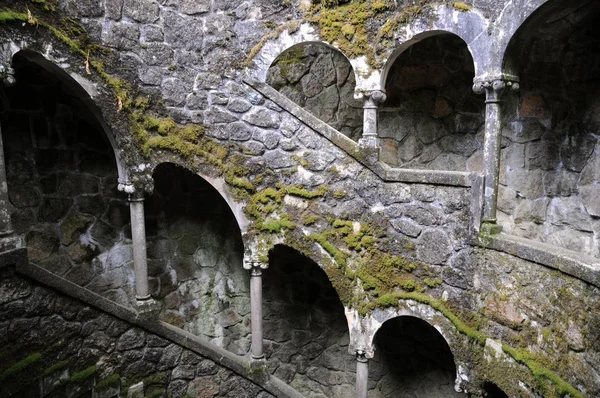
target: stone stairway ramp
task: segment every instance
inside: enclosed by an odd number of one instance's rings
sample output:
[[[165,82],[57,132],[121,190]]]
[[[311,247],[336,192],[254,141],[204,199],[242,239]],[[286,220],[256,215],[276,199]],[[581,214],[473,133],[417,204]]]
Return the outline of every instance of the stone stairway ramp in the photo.
[[[122,321],[147,336],[154,335],[170,344],[168,347],[178,347],[179,352],[187,350],[216,364],[268,392],[266,396],[301,398],[302,395],[279,379],[267,373],[264,368],[252,368],[248,359],[231,353],[199,337],[157,319],[157,310],[140,313],[115,303],[89,290],[74,284],[35,265],[28,263],[26,249],[19,249],[0,255],[0,270],[4,274],[14,267],[16,277],[25,276],[25,280],[31,279],[52,291],[76,300],[112,318]],[[6,360],[0,372],[0,396],[45,397],[86,397],[109,398],[127,395],[122,386],[120,375],[104,375],[100,377],[96,372],[96,364],[75,367],[66,361],[48,362],[47,358],[52,358],[50,351],[53,347],[49,347],[25,356],[22,352],[16,361]],[[6,291],[0,276],[0,300]],[[11,351],[8,346],[3,354],[0,350],[0,356],[10,357]],[[165,396],[166,392],[158,390],[152,394],[158,397]],[[126,386],[135,390],[135,384]],[[145,347],[132,350],[137,352]],[[122,335],[117,346],[121,343]]]
[[[363,147],[354,141],[313,115],[266,83],[258,82],[247,79],[243,82],[282,108],[287,112],[344,151],[383,180],[389,182],[397,182],[417,183],[466,187],[471,187],[482,178],[475,173],[438,170],[404,169],[392,167],[379,160],[379,149]]]

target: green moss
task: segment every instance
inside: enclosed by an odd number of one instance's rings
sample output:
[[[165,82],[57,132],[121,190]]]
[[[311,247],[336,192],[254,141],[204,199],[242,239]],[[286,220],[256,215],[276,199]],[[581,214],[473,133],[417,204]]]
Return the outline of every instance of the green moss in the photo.
[[[301,218],[301,223],[305,226],[309,226],[314,224],[321,219],[319,218],[321,217],[314,215],[303,214]]]
[[[38,362],[42,357],[41,353],[37,352],[30,355],[3,371],[0,375],[0,382],[7,379],[12,376],[19,373],[28,368],[29,368]]]
[[[306,199],[313,199],[319,197],[323,197],[328,191],[328,187],[324,186],[320,186],[314,191],[309,191],[301,187],[297,186],[292,186],[286,188],[285,192],[290,195],[300,197]]]
[[[472,11],[472,7],[469,5],[463,2],[453,2],[452,5],[454,8],[462,12]]]
[[[443,281],[440,279],[436,279],[426,278],[422,281],[430,288],[434,288],[438,286],[442,285]]]
[[[326,235],[322,233],[316,233],[309,236],[312,240],[316,242],[334,259],[338,266],[345,267],[348,256],[344,253],[339,250],[332,244],[328,241]]]
[[[332,194],[335,199],[341,199],[347,196],[347,192],[343,190],[337,190],[332,193]]]
[[[260,225],[260,230],[265,232],[274,233],[278,233],[286,229],[293,229],[296,227],[295,223],[290,221],[288,216],[284,214],[279,219],[271,218],[268,219]]]
[[[56,363],[52,365],[43,372],[43,376],[48,376],[54,373],[67,367],[69,363],[69,361],[68,360],[64,360]]]
[[[93,365],[81,371],[72,374],[69,380],[70,383],[78,383],[84,381],[93,375],[96,371],[96,366]]]
[[[518,362],[528,367],[538,382],[541,386],[546,379],[553,384],[556,391],[560,396],[565,396],[567,395],[574,398],[582,398],[585,396],[554,372],[540,365],[537,361],[535,356],[531,355],[528,351],[515,349],[506,345],[502,345],[503,350]]]
[[[113,387],[116,387],[120,382],[121,378],[119,374],[113,374],[98,382],[95,386],[95,390],[98,391],[103,391]]]

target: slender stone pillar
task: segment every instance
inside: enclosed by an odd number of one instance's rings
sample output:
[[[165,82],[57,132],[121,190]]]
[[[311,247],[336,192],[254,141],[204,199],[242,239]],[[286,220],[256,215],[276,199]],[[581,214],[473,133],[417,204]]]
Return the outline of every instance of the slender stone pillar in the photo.
[[[0,127],[0,237],[10,235],[13,233],[10,210],[9,206],[8,191],[7,181],[5,169],[5,162],[1,124]]]
[[[363,132],[362,137],[359,141],[360,146],[377,148],[378,146],[378,132],[377,128],[378,108],[378,104],[386,100],[386,96],[383,91],[375,90],[364,94],[364,107]]]
[[[150,299],[148,284],[148,278],[147,263],[145,222],[144,205],[144,199],[143,192],[137,191],[129,195],[130,210],[134,265],[136,299],[139,301],[145,301]]]
[[[501,78],[475,82],[473,88],[474,92],[478,94],[486,94],[485,136],[484,149],[484,181],[482,229],[490,233],[497,233],[502,230],[496,223],[497,219],[496,214],[500,164],[502,128],[501,109],[501,98],[506,88],[510,88],[515,91],[519,89],[518,79],[515,77],[509,78],[503,77]]]
[[[268,268],[268,264],[254,260],[244,260],[244,268],[251,271],[250,287],[251,309],[251,357],[256,362],[260,362],[264,361],[263,341],[263,328],[262,305],[262,271]]]
[[[356,353],[357,362],[356,379],[356,398],[367,398],[368,392],[368,375],[369,371],[368,364],[368,359],[365,352],[359,350]]]

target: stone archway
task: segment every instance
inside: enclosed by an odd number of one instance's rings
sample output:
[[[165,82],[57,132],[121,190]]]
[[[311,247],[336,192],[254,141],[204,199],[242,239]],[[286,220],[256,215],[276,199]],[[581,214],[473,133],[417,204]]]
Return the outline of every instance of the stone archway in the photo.
[[[151,293],[161,304],[161,319],[194,334],[206,337],[210,341],[239,355],[246,355],[250,346],[250,318],[249,275],[243,268],[243,244],[240,228],[232,211],[223,197],[208,181],[186,169],[171,163],[161,163],[154,170],[155,191],[146,198],[146,229],[148,244],[148,265]]]
[[[351,64],[343,54],[337,50],[320,43],[301,43],[285,51],[276,58],[268,71],[266,82],[290,99],[354,141],[358,141],[362,134],[363,114],[363,101],[354,99],[356,85],[355,74]]]
[[[598,137],[600,130],[600,49],[600,4],[594,1],[576,2],[548,1],[527,19],[512,38],[505,54],[504,67],[506,72],[517,75],[520,79],[521,92],[520,99],[507,103],[503,136],[505,140],[501,161],[498,201],[498,220],[505,232],[575,251],[588,256],[600,256],[598,242],[600,231],[596,218],[600,216],[600,207],[597,199],[600,194],[600,149]]]
[[[342,303],[324,271],[313,261],[292,248],[282,245],[276,245],[269,253],[269,268],[263,272],[263,297],[265,352],[269,369],[277,376],[307,397],[351,397],[354,393],[354,374],[356,363],[354,357],[348,354],[348,329]]]
[[[387,68],[385,86],[387,99],[379,108],[379,136],[383,142],[382,159],[389,164],[405,168],[480,172],[482,168],[484,109],[483,101],[471,90],[475,73],[474,62],[466,43],[457,35],[442,32],[438,32],[425,37],[404,49]]]
[[[377,332],[374,339],[376,349],[374,357],[369,364],[369,376],[372,387],[368,397],[388,397],[413,396],[417,397],[464,396],[454,391],[454,381],[456,377],[456,368],[453,355],[445,339],[435,328],[425,321],[411,316],[399,316],[386,321]]]
[[[106,125],[85,89],[63,70],[33,51],[23,50],[15,54],[12,61],[16,83],[2,90],[2,131],[6,161],[11,216],[15,234],[24,234],[30,261],[77,284],[84,286],[123,305],[129,305],[133,294],[128,282],[131,276],[131,244],[127,237],[129,233],[129,209],[122,195],[117,190],[117,178],[127,176],[120,164],[118,154]]]

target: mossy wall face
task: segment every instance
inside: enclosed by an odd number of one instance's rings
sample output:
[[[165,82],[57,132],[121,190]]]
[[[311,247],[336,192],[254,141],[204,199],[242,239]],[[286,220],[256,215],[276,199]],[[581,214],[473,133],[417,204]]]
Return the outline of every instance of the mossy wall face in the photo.
[[[97,310],[15,274],[8,266],[0,270],[0,286],[3,292],[0,308],[0,340],[2,347],[0,354],[0,391],[4,397],[22,396],[33,397],[48,396],[52,397],[104,395],[126,397],[129,386],[144,382],[143,396],[183,396],[272,397],[258,386],[210,360],[160,337],[146,332],[108,314]]]
[[[309,256],[324,269],[343,303],[366,314],[378,306],[380,297],[387,307],[393,294],[422,293],[430,304],[443,297],[445,305],[466,325],[514,347],[521,346],[534,353],[542,350],[550,359],[539,361],[591,396],[599,391],[593,378],[598,367],[594,328],[584,333],[586,314],[595,314],[594,300],[599,293],[585,284],[530,263],[475,247],[469,236],[471,188],[419,183],[385,182],[361,163],[242,81],[238,64],[269,28],[295,16],[297,4],[214,2],[207,8],[185,2],[139,2],[143,8],[111,1],[89,8],[73,2],[60,3],[60,12],[84,23],[92,40],[109,49],[91,51],[91,61],[106,60],[106,70],[125,83],[110,101],[98,101],[130,164],[140,178],[149,178],[146,171],[163,161],[171,161],[212,177],[223,177],[236,200],[244,204],[249,221],[247,242],[259,242],[251,249],[263,260],[274,245],[283,243]],[[162,217],[148,212],[149,254],[169,240],[165,254],[151,259],[153,289],[161,296],[168,262],[177,257],[190,259],[200,246],[199,222],[175,237]],[[458,353],[476,375],[462,386],[476,393],[487,378],[512,394],[516,379],[525,382],[533,395],[544,395],[529,371],[522,368],[504,377],[492,369],[504,369],[491,360],[480,366],[474,360],[486,360],[478,342],[473,341]],[[172,117],[173,123],[206,125],[198,134],[172,137],[156,128],[139,129],[139,124],[152,118]],[[581,339],[573,331],[571,348],[550,348],[543,345],[544,336],[560,335],[563,314],[568,314],[580,324]],[[9,25],[40,52],[51,42],[54,48],[67,49],[47,34],[33,40],[34,26]],[[67,69],[96,82],[100,73],[93,68],[87,76],[84,57],[69,57]],[[481,6],[493,18],[504,3],[483,2]],[[565,299],[560,290],[568,283],[575,299]],[[168,310],[183,315],[183,307],[175,299]],[[337,324],[337,315],[324,311],[325,323]],[[308,377],[296,386],[309,390],[315,380]],[[216,317],[221,307],[192,316]],[[184,250],[184,234],[198,240]],[[557,297],[551,304],[535,296],[547,291],[545,298]],[[206,288],[203,298],[214,297],[215,289]],[[328,366],[314,363],[317,375]],[[235,280],[238,271],[230,268],[227,276]],[[352,376],[351,361],[342,377]],[[234,351],[236,341],[224,343]],[[281,368],[290,363],[272,361]],[[353,384],[346,379],[335,386]],[[558,365],[563,359],[573,367]],[[132,124],[122,123],[132,115]],[[543,325],[556,325],[545,331]],[[49,52],[57,60],[57,52]]]

